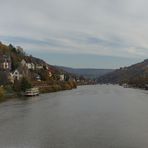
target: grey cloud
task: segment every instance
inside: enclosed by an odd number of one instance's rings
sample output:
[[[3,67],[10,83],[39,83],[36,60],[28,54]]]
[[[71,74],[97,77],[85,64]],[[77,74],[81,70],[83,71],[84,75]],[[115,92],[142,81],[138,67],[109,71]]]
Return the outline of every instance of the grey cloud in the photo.
[[[148,19],[148,13],[147,6],[148,2],[145,0],[76,0],[16,0],[0,0],[1,3],[0,8],[0,39],[7,42],[11,41],[14,43],[23,45],[26,48],[32,49],[32,47],[37,49],[41,48],[45,50],[50,52],[54,52],[85,53],[103,55],[119,56],[128,57],[147,57],[148,53],[148,45],[147,41],[148,35],[148,29],[147,25]]]

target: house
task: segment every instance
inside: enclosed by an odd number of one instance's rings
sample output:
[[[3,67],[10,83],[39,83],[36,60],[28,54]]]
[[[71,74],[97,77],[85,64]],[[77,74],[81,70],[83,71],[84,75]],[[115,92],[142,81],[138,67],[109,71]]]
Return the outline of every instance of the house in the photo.
[[[60,81],[64,81],[65,79],[65,75],[64,74],[60,74],[59,77],[60,77]]]
[[[21,62],[22,67],[23,66],[27,66],[26,67],[31,70],[35,70],[35,64],[31,62],[27,62],[23,59]]]
[[[28,77],[29,75],[29,74],[28,70],[24,68],[24,69],[21,67],[19,67],[19,68],[15,70],[9,74],[9,81],[12,83],[14,83],[15,80],[19,80],[17,81],[21,80],[22,77]]]
[[[48,70],[49,70],[49,68],[47,64],[46,63],[45,69]]]
[[[13,73],[9,73],[8,78],[9,82],[13,84],[14,82],[14,80]]]
[[[22,74],[20,73],[18,69],[17,68],[14,72],[10,73],[10,79],[12,83],[14,80],[20,80],[22,78]]]
[[[30,69],[31,69],[31,63],[26,63],[27,68]]]
[[[36,77],[36,81],[41,81],[41,79],[40,75],[37,75]]]
[[[26,67],[25,60],[23,60],[22,59],[21,64],[16,70],[12,71],[9,75],[9,81],[12,83],[14,83],[15,80],[19,80],[18,81],[23,77],[30,77],[30,73],[27,66]]]
[[[27,76],[28,78],[29,74],[29,68],[28,68],[26,60],[23,59],[21,62],[21,63],[17,70],[24,76],[26,77]]]
[[[49,77],[52,77],[52,74],[50,70],[48,71]]]
[[[23,66],[27,66],[27,64],[25,60],[23,59],[21,62],[22,67]]]
[[[35,64],[33,63],[31,63],[31,69],[34,70],[35,70]]]
[[[79,78],[78,80],[77,78],[76,82],[80,82]]]
[[[11,69],[11,59],[9,55],[0,55],[0,70],[5,71],[10,71]]]
[[[38,69],[43,69],[43,65],[36,64],[35,68]]]

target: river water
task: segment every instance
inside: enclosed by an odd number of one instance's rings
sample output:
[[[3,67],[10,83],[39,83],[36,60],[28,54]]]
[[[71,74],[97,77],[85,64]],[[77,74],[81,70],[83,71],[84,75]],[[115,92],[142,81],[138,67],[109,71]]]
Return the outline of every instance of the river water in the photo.
[[[0,104],[0,148],[148,148],[148,92],[143,90],[124,88],[114,85],[96,85],[92,86],[82,86],[77,88],[79,89],[48,94],[43,94],[39,96],[23,100],[14,99]]]

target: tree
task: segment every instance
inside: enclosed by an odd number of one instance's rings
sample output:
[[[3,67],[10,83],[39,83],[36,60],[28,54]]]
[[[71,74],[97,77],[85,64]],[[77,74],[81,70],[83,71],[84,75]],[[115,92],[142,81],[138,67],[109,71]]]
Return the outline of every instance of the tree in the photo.
[[[19,86],[21,86],[21,90],[23,91],[27,91],[25,90],[28,89],[32,87],[32,86],[28,79],[24,77],[23,77],[21,81],[21,85]]]
[[[3,88],[1,86],[0,88],[0,99],[4,97],[5,92]]]
[[[11,52],[16,53],[17,53],[16,49],[12,44],[8,44],[10,45],[8,46]]]
[[[49,79],[49,74],[48,70],[42,69],[43,70],[39,70],[38,73],[40,76],[42,81],[48,81]]]

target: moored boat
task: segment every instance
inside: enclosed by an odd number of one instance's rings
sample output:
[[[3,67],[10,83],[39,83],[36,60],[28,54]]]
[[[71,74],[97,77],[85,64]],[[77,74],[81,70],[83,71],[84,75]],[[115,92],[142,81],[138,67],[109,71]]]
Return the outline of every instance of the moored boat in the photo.
[[[24,95],[29,97],[30,96],[35,96],[39,95],[39,89],[36,87],[28,89],[27,89],[24,94]]]
[[[129,86],[129,85],[125,83],[121,85],[125,88],[128,88]]]

